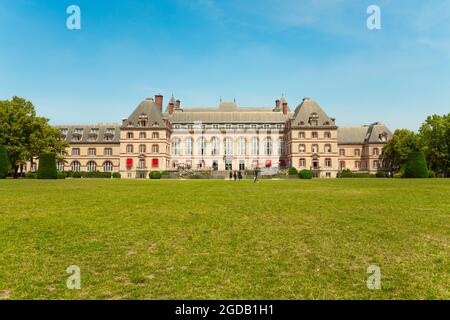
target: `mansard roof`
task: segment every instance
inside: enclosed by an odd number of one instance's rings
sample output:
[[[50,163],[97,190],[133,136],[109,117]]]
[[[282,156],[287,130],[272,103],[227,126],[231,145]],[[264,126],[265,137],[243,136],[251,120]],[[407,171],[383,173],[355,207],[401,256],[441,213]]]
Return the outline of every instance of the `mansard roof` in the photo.
[[[378,123],[372,123],[374,124],[357,127],[338,127],[338,144],[361,144],[370,143],[384,143],[389,140],[392,136],[391,132],[385,125]],[[384,135],[386,139],[382,139]]]
[[[79,144],[88,143],[110,144],[119,143],[120,139],[120,124],[94,124],[92,125],[56,125],[55,127],[61,130],[61,138],[66,141],[72,144],[81,143]]]
[[[297,107],[292,118],[292,127],[335,127],[335,121],[328,116],[323,110],[318,103],[313,100],[308,98],[304,98],[303,100]],[[318,121],[318,125],[313,125],[311,121],[313,119]]]
[[[147,119],[147,123],[146,127],[150,127],[155,128],[153,127],[165,128],[166,124],[163,118],[163,115],[161,111],[161,107],[156,104],[152,98],[147,98],[138,105],[128,118],[123,120],[122,126],[125,127],[134,127],[132,126],[138,127],[138,121],[141,119]]]
[[[286,122],[291,114],[289,113],[286,115],[281,112],[276,112],[271,108],[260,108],[240,107],[239,108],[235,102],[221,102],[218,107],[198,108],[184,108],[184,111],[180,112],[175,112],[171,115],[165,114],[169,121],[173,123],[192,123],[198,121],[206,123],[282,123]]]

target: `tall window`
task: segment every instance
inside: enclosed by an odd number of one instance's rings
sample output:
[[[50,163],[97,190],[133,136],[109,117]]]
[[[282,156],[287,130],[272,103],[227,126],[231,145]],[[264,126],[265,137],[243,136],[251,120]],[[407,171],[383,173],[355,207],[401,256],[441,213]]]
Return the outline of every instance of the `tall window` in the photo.
[[[331,137],[331,133],[329,132],[325,132],[324,135],[325,140],[326,139],[330,139]]]
[[[73,148],[72,151],[72,156],[79,156],[80,154],[80,149],[78,148]]]
[[[286,150],[285,141],[281,138],[279,138],[277,142],[277,145],[278,155],[284,155],[286,154]]]
[[[379,155],[379,149],[378,148],[374,148],[373,150],[373,154],[375,155]]]
[[[273,148],[272,139],[270,137],[266,137],[264,141],[264,155],[272,155],[272,146]]]
[[[188,155],[193,155],[193,139],[190,137],[186,137],[184,143],[185,141],[185,154]]]
[[[332,167],[332,160],[330,158],[326,158],[325,161],[325,167]]]
[[[251,154],[254,155],[259,155],[259,139],[257,137],[253,137],[251,140]]]
[[[140,138],[141,139],[145,139],[146,137],[146,132],[140,132],[139,136]]]
[[[232,155],[233,153],[233,139],[230,137],[226,137],[224,141],[224,149],[225,155]]]
[[[311,152],[314,153],[318,153],[319,149],[319,146],[317,144],[313,144],[311,147]]]
[[[92,161],[89,161],[87,164],[87,171],[90,172],[95,172],[96,170],[96,162]]]
[[[127,145],[127,153],[129,154],[133,153],[133,145]]]
[[[317,139],[318,137],[318,132],[313,132],[312,131],[311,136],[313,139]]]
[[[354,155],[356,156],[360,156],[360,149],[354,149]]]
[[[112,162],[108,161],[105,161],[103,165],[103,171],[106,172],[112,172],[113,170],[113,166]]]
[[[64,162],[58,162],[57,165],[57,170],[60,171],[64,171]]]
[[[95,156],[96,154],[96,149],[94,148],[89,148],[88,151],[88,155],[91,156]]]
[[[339,152],[340,157],[341,156],[345,156],[345,149],[340,149]]]
[[[80,162],[76,161],[75,161],[71,163],[71,171],[78,172],[80,171],[81,167],[81,166]]]
[[[152,134],[152,138],[155,139],[159,139],[159,132],[153,132]]]
[[[139,153],[141,154],[145,154],[146,152],[146,146],[143,144],[142,143],[139,147]]]
[[[211,155],[218,155],[220,151],[219,150],[220,145],[219,143],[219,139],[216,137],[212,137],[211,142]]]
[[[200,137],[197,141],[198,151],[198,155],[205,155],[206,153],[206,139],[204,137]]]
[[[105,148],[104,151],[104,155],[107,156],[111,156],[112,154],[112,148]]]
[[[340,161],[339,163],[339,167],[341,170],[346,168],[346,162],[344,161]]]
[[[153,144],[155,145],[152,145],[152,153],[155,154],[159,153],[159,146],[157,144]]]
[[[180,155],[180,139],[178,138],[174,138],[172,142],[172,150],[174,155],[176,156]]]
[[[330,144],[326,144],[324,148],[324,150],[326,153],[330,153],[332,152],[332,148]]]
[[[304,158],[300,158],[302,159],[299,159],[299,167],[303,168],[306,167],[306,160]]]
[[[373,165],[374,169],[378,169],[379,167],[379,161],[378,160],[374,160],[373,163]]]
[[[129,139],[133,139],[134,136],[133,132],[127,132],[127,138]]]
[[[238,142],[238,154],[241,156],[246,155],[246,139],[243,137],[239,137]]]
[[[299,132],[299,137],[300,139],[304,139],[305,137],[305,132]]]
[[[144,169],[146,167],[145,164],[145,159],[139,159],[138,166],[140,169]]]

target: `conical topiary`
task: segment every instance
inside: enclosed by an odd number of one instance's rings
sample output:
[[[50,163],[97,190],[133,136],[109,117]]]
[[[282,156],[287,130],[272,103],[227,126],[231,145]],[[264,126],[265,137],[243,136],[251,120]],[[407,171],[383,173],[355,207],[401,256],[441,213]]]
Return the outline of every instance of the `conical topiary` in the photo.
[[[44,153],[39,156],[39,166],[37,174],[37,178],[40,179],[57,179],[56,157],[55,154],[51,153]]]
[[[414,151],[409,154],[407,161],[405,165],[404,177],[407,178],[428,178],[429,174],[426,160],[424,155],[422,151]]]

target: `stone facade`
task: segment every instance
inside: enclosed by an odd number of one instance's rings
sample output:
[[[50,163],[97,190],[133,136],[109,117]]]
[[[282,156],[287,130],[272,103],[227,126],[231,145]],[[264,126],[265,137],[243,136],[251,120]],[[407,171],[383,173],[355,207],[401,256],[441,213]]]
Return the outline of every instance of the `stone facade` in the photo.
[[[312,169],[316,177],[334,178],[340,170],[349,169],[353,171],[373,173],[385,169],[382,152],[383,147],[392,135],[388,128],[379,123],[358,127],[338,127],[334,119],[329,117],[317,103],[306,97],[292,112],[284,96],[275,102],[274,108],[248,108],[238,107],[235,102],[221,102],[217,108],[182,108],[180,100],[176,100],[172,97],[163,112],[163,96],[157,95],[141,102],[128,118],[123,119],[121,124],[103,125],[82,125],[58,126],[61,130],[61,138],[67,140],[70,145],[64,157],[64,162],[57,163],[59,170],[120,172],[123,178],[147,178],[150,171],[187,169],[216,171],[262,169],[263,173],[269,174],[291,166],[300,169]]]

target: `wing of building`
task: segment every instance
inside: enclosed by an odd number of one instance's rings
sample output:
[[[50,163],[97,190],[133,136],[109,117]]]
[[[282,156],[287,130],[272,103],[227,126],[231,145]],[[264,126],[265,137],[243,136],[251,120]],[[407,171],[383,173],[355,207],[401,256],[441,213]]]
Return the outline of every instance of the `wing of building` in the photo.
[[[382,150],[392,135],[387,127],[379,123],[357,127],[338,127],[333,119],[313,99],[305,98],[292,112],[284,96],[276,100],[274,108],[258,108],[240,107],[234,102],[221,102],[218,107],[202,108],[183,108],[180,101],[172,97],[163,111],[163,96],[157,95],[141,102],[121,124],[82,125],[59,126],[62,138],[70,144],[63,161],[58,163],[58,170],[120,172],[123,178],[147,178],[150,171],[189,169],[223,171],[261,168],[268,172],[275,172],[280,169],[291,167],[299,169],[312,169],[316,177],[335,177],[340,170],[346,169],[362,172],[374,172],[385,169]]]

